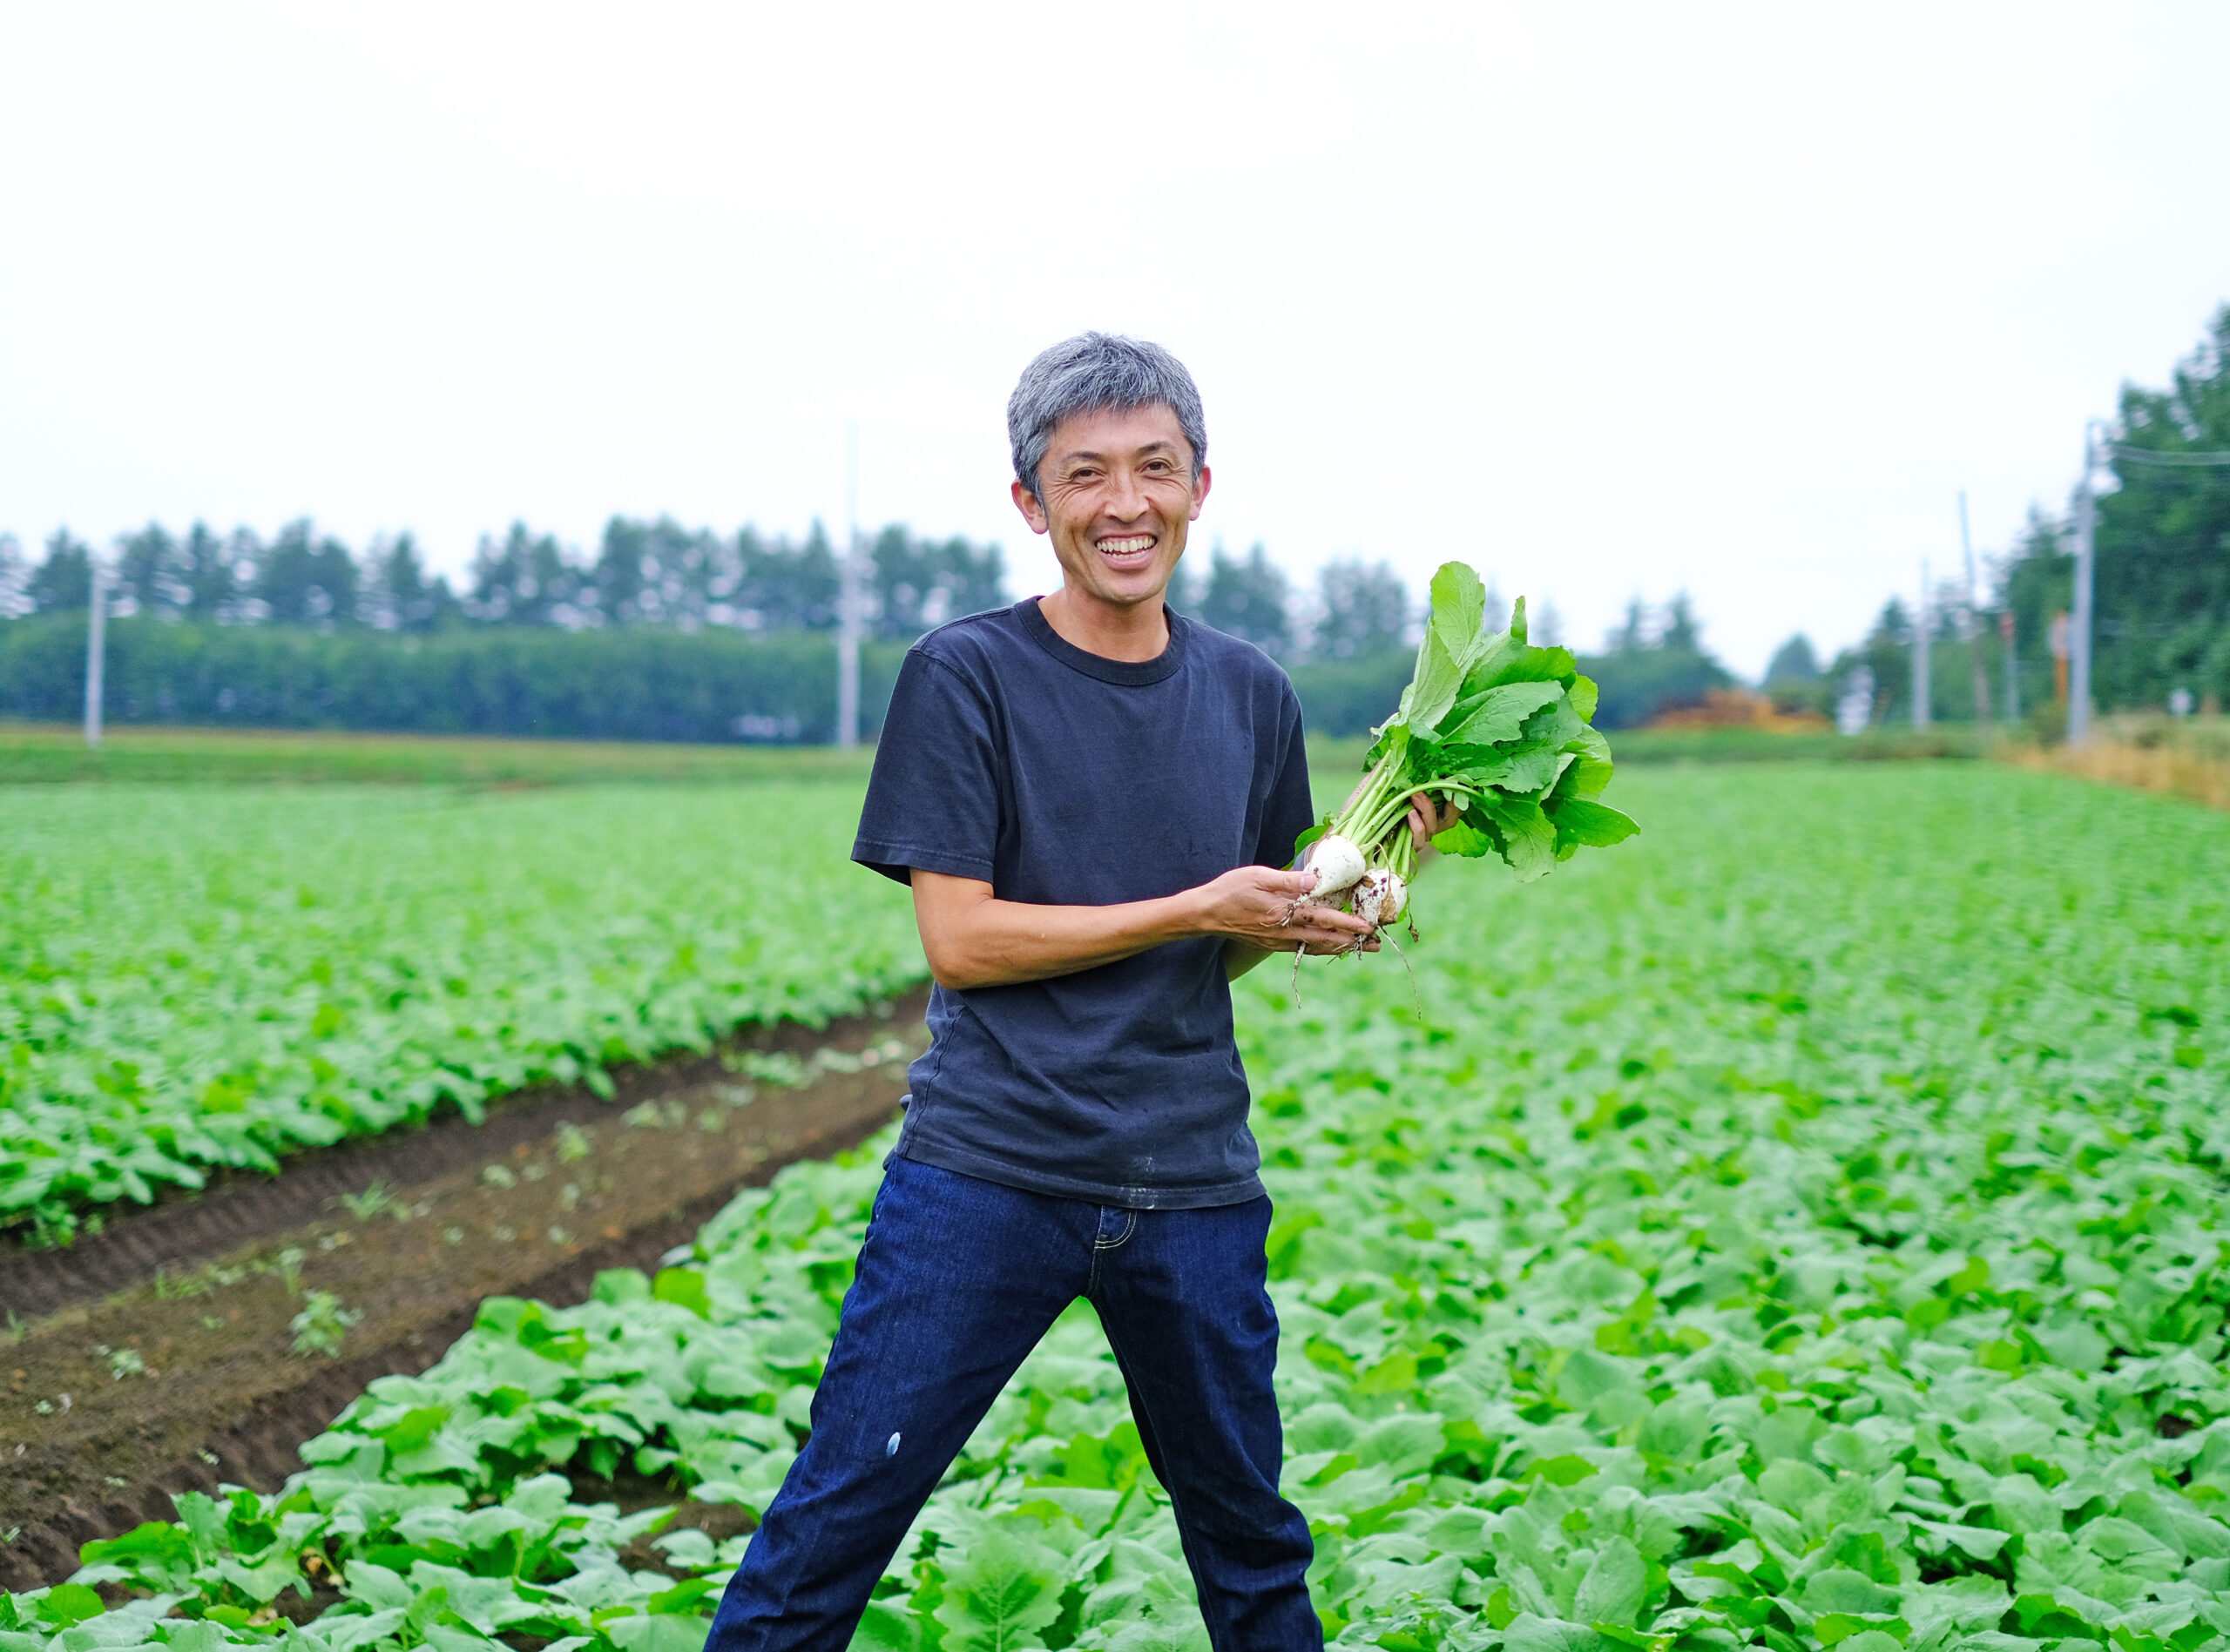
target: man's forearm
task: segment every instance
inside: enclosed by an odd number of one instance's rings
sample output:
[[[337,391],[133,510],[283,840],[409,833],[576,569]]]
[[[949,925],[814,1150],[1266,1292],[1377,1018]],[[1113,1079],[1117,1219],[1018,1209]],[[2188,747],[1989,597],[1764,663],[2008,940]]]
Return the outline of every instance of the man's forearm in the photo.
[[[1199,887],[1149,900],[1103,906],[1035,905],[997,899],[990,882],[917,870],[913,874],[915,904],[923,948],[935,979],[947,989],[967,990],[1049,979],[1125,959],[1171,941],[1213,935],[1227,942],[1226,968],[1235,974],[1250,966],[1239,954],[1286,950],[1339,951],[1374,945],[1361,918],[1301,902],[1313,881],[1308,873],[1251,866],[1239,866]]]
[[[1103,907],[1037,905],[965,895],[943,904],[932,942],[929,925],[923,929],[932,974],[946,988],[961,990],[1043,980],[1119,961],[1160,945],[1202,933],[1192,912],[1198,903],[1190,891],[1166,897]]]

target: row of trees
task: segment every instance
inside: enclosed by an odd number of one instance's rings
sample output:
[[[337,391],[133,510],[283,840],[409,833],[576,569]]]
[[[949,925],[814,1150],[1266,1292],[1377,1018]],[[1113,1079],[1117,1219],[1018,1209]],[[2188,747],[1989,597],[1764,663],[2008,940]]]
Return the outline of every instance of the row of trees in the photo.
[[[106,629],[104,709],[109,721],[247,728],[309,728],[611,739],[825,743],[835,737],[837,646],[829,634],[796,630],[757,634],[713,625],[686,631],[639,625],[597,630],[520,625],[458,626],[427,634],[388,632],[361,625],[328,631],[300,625],[173,624],[143,613],[114,620]],[[74,718],[83,704],[86,633],[82,612],[30,615],[0,625],[0,717],[51,721]],[[871,641],[862,651],[862,725],[873,736],[907,644]]]
[[[200,523],[178,536],[156,524],[120,537],[114,547],[112,597],[118,614],[148,613],[222,624],[278,624],[332,630],[357,626],[415,635],[466,626],[523,625],[578,630],[641,624],[765,631],[834,630],[840,580],[835,552],[818,524],[802,543],[765,538],[750,527],[727,536],[673,523],[612,518],[593,557],[581,556],[522,523],[480,543],[460,590],[429,570],[410,534],[376,542],[360,556],[306,520],[289,524],[267,543],[246,527],[221,536]],[[907,639],[946,619],[1004,603],[1002,556],[997,546],[922,539],[894,524],[870,541],[867,624],[875,637]],[[91,549],[64,530],[49,539],[43,559],[29,569],[10,542],[0,542],[0,614],[84,610],[91,598]]]
[[[1395,654],[1414,647],[1417,619],[1405,584],[1387,562],[1368,563],[1360,558],[1335,559],[1321,569],[1314,599],[1302,605],[1284,570],[1270,560],[1259,542],[1242,557],[1229,555],[1220,545],[1212,552],[1206,570],[1181,567],[1169,597],[1173,607],[1224,632],[1247,640],[1280,660],[1348,661]]]

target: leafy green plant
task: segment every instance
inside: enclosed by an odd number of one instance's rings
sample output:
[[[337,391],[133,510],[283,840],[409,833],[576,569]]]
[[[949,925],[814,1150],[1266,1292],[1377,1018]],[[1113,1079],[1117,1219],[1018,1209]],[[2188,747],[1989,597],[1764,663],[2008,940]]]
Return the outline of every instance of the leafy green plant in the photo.
[[[260,1261],[254,1264],[260,1271],[276,1274],[289,1298],[298,1298],[301,1295],[301,1264],[306,1258],[306,1252],[298,1246],[285,1246],[267,1261]]]
[[[382,1183],[374,1181],[360,1194],[342,1194],[335,1196],[335,1202],[358,1221],[368,1221],[394,1205],[390,1195]],[[407,1214],[398,1209],[398,1215]]]
[[[797,1087],[808,1082],[811,1075],[805,1064],[794,1054],[780,1051],[772,1052],[746,1049],[725,1053],[720,1061],[728,1071],[780,1087]]]
[[[346,1309],[334,1293],[314,1288],[306,1294],[303,1307],[291,1318],[289,1327],[293,1334],[292,1351],[298,1355],[321,1354],[330,1358],[339,1354],[348,1331],[362,1319],[362,1311]]]
[[[143,1356],[132,1348],[112,1348],[101,1345],[96,1348],[96,1352],[108,1360],[113,1380],[122,1380],[129,1377],[144,1374],[146,1369]]]

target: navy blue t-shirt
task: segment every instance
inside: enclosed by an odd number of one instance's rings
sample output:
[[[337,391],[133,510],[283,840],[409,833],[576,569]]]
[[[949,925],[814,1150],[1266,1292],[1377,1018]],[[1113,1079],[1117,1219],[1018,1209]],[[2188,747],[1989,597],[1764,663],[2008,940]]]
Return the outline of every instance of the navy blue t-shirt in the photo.
[[[939,627],[909,651],[883,725],[853,859],[903,882],[914,868],[990,882],[998,899],[1037,905],[1108,905],[1172,894],[1247,863],[1285,866],[1312,817],[1301,710],[1286,675],[1256,648],[1171,613],[1167,648],[1147,663],[1105,659],[1062,640],[1031,601]],[[1200,936],[1047,981],[931,995],[931,1047],[909,1069],[911,1094],[898,1151],[917,1161],[1029,1190],[1133,1208],[1190,1208],[1242,1202],[1260,1195],[1258,1150],[1247,1123],[1249,1094],[1235,1045],[1221,940]]]

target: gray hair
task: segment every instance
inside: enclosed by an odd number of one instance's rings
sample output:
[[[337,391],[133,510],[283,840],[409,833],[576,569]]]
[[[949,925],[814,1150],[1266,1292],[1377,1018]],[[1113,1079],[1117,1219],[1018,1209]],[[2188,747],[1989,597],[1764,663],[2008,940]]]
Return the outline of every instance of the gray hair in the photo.
[[[1039,493],[1039,470],[1054,430],[1064,418],[1078,412],[1167,406],[1191,446],[1194,476],[1205,462],[1206,446],[1204,417],[1199,391],[1186,367],[1167,350],[1153,343],[1119,335],[1088,331],[1042,351],[1024,369],[1009,401],[1007,419],[1015,475],[1031,495]]]

